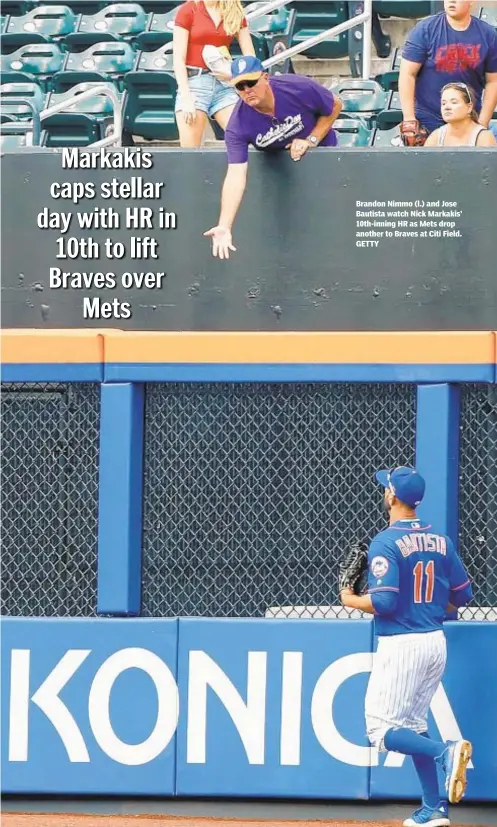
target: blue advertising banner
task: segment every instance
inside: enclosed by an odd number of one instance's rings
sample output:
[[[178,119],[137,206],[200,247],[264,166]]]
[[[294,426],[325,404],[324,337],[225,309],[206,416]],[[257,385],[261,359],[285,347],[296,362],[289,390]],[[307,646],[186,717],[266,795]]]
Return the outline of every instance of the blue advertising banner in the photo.
[[[265,797],[350,799],[419,797],[419,787],[409,759],[394,753],[379,756],[366,742],[364,719],[364,694],[374,655],[373,625],[369,620],[117,619],[41,619],[5,618],[2,624],[2,789],[3,793]],[[447,670],[431,707],[430,731],[446,740],[463,736],[473,741],[474,753],[466,800],[497,800],[497,719],[495,713],[497,697],[497,626],[491,623],[461,622],[446,624],[449,654]]]
[[[111,794],[149,795],[174,793],[175,765],[175,736],[178,717],[178,696],[176,678],[177,620],[47,619],[8,618],[2,622],[2,791],[14,793]]]
[[[368,797],[370,752],[364,729],[363,699],[371,662],[372,624],[366,620],[251,620],[181,619],[179,623],[179,656],[178,669],[180,696],[188,699],[188,716],[181,715],[178,732],[177,793],[183,795],[315,797],[364,799]]]

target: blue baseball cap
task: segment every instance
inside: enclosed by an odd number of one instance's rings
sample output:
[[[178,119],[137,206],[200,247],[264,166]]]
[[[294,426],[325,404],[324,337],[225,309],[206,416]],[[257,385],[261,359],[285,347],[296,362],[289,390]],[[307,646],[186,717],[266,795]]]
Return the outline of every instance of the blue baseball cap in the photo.
[[[425,480],[414,468],[404,466],[389,470],[381,470],[375,473],[376,479],[384,488],[388,489],[402,502],[412,508],[414,508],[420,504],[424,496],[425,490]]]
[[[263,64],[257,57],[251,56],[239,56],[234,59],[231,64],[231,72],[232,78],[235,83],[245,80],[257,80],[264,74],[265,70]]]

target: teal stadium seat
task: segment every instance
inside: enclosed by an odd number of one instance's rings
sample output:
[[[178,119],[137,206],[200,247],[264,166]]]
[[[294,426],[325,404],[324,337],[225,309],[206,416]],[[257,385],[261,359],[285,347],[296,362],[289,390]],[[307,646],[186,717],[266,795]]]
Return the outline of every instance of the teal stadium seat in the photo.
[[[395,17],[413,19],[429,16],[432,12],[431,7],[431,0],[374,0],[373,5],[374,10],[381,16],[388,17]]]
[[[123,106],[123,126],[126,131],[149,140],[175,140],[179,138],[174,112],[177,85],[172,69],[172,55],[165,46],[153,52],[144,52],[140,55],[136,71],[129,72],[124,79],[125,91]]]
[[[148,29],[137,36],[137,46],[139,50],[154,51],[167,44],[172,43],[173,37],[174,22],[176,11],[161,14],[157,13],[150,15]]]
[[[1,4],[1,9],[2,15],[7,16],[13,15],[14,16],[19,16],[24,15],[28,11],[32,4],[27,0],[3,0]]]
[[[346,114],[341,116],[334,122],[334,128],[338,134],[338,144],[340,148],[349,148],[366,147],[370,146],[373,132],[368,126],[366,122],[359,116],[355,117]]]
[[[120,40],[132,41],[147,28],[148,16],[138,3],[129,3],[118,3],[107,6],[102,10],[93,15],[82,15],[74,31],[66,37],[65,42],[68,49],[73,52],[85,50],[95,43]]]
[[[1,15],[0,18],[0,34],[3,34],[6,30],[8,25],[9,17],[10,16],[5,15]]]
[[[47,96],[38,84],[32,82],[30,83],[3,83],[0,87],[0,100],[3,112],[11,114],[15,118],[32,118],[32,111],[30,107],[19,104],[9,104],[9,98],[18,100],[23,99],[29,100],[34,106],[39,113],[44,107]]]
[[[325,30],[344,22],[348,19],[348,10],[346,2],[321,2],[321,0],[297,0],[293,5],[297,11],[292,45],[297,45]],[[305,57],[329,59],[346,57],[348,53],[348,31],[321,43],[305,52]]]
[[[63,70],[59,72],[54,79],[52,89],[56,92],[62,92],[75,85],[84,82],[112,81],[121,92],[123,88],[123,77],[134,68],[137,57],[131,45],[122,41],[97,43],[91,46],[83,52],[67,54]]]
[[[10,17],[4,33],[1,37],[1,52],[9,53],[23,46],[30,44],[51,42],[60,40],[73,31],[76,24],[76,17],[72,10],[66,5],[43,5],[33,9],[21,17]]]
[[[113,122],[113,105],[110,98],[98,93],[81,101],[74,100],[74,96],[80,95],[95,85],[91,83],[82,83],[62,93],[50,93],[46,102],[47,109],[55,105],[67,101],[67,108],[60,112],[43,120],[43,127],[48,133],[45,145],[50,146],[67,146],[71,145],[84,146],[94,142],[104,137],[106,126]],[[109,90],[116,91],[114,86],[111,82],[104,84]],[[84,118],[79,117],[84,114]]]
[[[63,66],[64,56],[59,46],[52,43],[44,43],[40,44],[31,44],[20,48],[9,54],[0,56],[0,67],[3,83],[18,82],[38,82],[45,91],[49,91],[53,77]]]
[[[497,28],[497,2],[487,3],[489,2],[483,4],[480,14],[480,18],[491,25],[495,28]]]
[[[366,119],[369,125],[372,126],[377,114],[387,106],[389,95],[375,80],[344,80],[330,90],[334,93],[339,96],[343,104],[343,112],[350,114],[353,113],[360,114],[362,118]]]
[[[66,3],[71,9],[76,16],[84,14],[94,14],[103,8],[108,4],[103,0],[66,0]],[[60,0],[37,0],[34,5],[56,5],[60,4]]]
[[[398,149],[403,147],[400,135],[400,129],[398,125],[385,130],[375,129],[372,140],[372,146],[376,148]]]
[[[0,152],[16,151],[27,146],[25,134],[0,134]]]
[[[375,76],[375,81],[377,81],[385,91],[398,91],[399,70],[395,69],[396,70],[390,70]]]
[[[46,118],[42,123],[43,131],[42,146],[51,148],[60,147],[85,147],[98,141],[102,137],[100,121],[94,116],[81,113],[70,113],[60,112]]]

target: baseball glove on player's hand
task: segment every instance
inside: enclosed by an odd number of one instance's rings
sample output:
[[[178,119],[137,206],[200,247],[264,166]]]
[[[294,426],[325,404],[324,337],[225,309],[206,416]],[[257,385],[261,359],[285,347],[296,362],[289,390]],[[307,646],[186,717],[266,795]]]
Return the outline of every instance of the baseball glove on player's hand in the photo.
[[[367,576],[368,566],[367,551],[368,547],[366,543],[355,542],[348,550],[339,565],[339,592],[347,588],[351,588],[356,595],[364,594],[367,590]]]
[[[403,144],[407,147],[420,147],[424,145],[427,139],[429,134],[427,129],[419,124],[418,120],[411,120],[409,121],[403,121],[400,125],[400,133]]]

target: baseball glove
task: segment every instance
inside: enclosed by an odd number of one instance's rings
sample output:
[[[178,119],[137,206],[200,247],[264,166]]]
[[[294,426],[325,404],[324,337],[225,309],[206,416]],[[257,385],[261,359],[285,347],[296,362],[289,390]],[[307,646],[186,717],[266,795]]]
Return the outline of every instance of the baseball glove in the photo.
[[[368,547],[366,543],[360,542],[355,542],[350,547],[345,554],[339,565],[339,592],[346,588],[351,588],[356,595],[364,594],[367,590],[367,584],[368,564],[367,553]]]
[[[406,147],[420,147],[424,145],[428,137],[429,133],[427,129],[419,124],[418,120],[411,120],[409,121],[403,121],[400,125],[400,134],[402,142]]]

